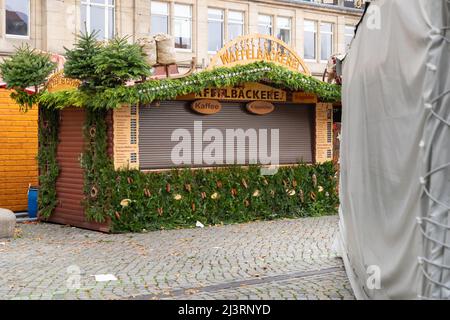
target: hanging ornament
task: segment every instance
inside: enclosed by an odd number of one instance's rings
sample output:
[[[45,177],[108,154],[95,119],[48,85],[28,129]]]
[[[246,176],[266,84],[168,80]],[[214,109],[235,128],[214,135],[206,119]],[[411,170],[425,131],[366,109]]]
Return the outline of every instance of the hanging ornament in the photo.
[[[95,126],[91,126],[89,130],[89,134],[91,138],[95,138],[96,134],[96,126],[94,125]]]
[[[93,199],[97,198],[98,194],[98,189],[94,186],[93,186],[90,191],[90,197]]]

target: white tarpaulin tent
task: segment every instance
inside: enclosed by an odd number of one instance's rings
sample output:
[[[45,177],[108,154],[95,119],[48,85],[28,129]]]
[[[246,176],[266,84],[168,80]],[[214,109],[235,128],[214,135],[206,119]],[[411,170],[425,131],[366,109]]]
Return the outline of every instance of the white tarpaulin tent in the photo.
[[[363,299],[450,299],[450,26],[450,0],[372,0],[358,27],[357,32],[343,66],[341,170],[340,248],[356,297]]]

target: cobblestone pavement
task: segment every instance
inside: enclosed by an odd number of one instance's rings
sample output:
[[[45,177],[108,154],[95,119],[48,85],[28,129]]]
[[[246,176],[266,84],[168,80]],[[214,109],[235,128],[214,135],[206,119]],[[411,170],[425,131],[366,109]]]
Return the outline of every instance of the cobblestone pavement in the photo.
[[[0,299],[354,299],[340,259],[335,257],[330,248],[337,230],[337,216],[264,222],[195,229],[150,232],[143,234],[130,234],[110,235],[51,224],[19,225],[19,237],[13,240],[0,240]],[[117,276],[117,281],[96,282],[94,275],[111,274]],[[80,289],[68,289],[76,285],[80,279]],[[80,277],[72,272],[81,271]]]

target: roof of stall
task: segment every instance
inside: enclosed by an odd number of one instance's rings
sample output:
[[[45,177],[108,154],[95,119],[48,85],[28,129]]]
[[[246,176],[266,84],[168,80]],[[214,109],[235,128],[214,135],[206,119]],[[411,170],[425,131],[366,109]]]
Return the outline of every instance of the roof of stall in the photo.
[[[170,100],[183,95],[200,92],[204,89],[210,87],[222,88],[234,86],[249,82],[264,82],[278,88],[315,94],[321,102],[340,102],[340,86],[323,82],[311,76],[296,72],[275,64],[266,62],[256,62],[232,67],[219,67],[212,70],[206,70],[198,72],[184,78],[176,79],[151,80],[129,86],[123,86],[112,88],[96,93],[88,92],[78,89],[65,90],[56,92],[43,91],[38,100],[40,106],[60,109],[68,106],[87,107],[98,109],[111,109],[119,107],[124,104],[149,103],[156,100]]]

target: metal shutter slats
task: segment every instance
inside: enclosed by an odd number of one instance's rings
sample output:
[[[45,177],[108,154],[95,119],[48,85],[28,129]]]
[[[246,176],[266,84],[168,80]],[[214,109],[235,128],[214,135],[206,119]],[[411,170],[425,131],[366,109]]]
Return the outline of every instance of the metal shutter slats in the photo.
[[[308,105],[276,104],[275,111],[268,115],[260,116],[248,113],[245,107],[245,103],[222,103],[222,109],[219,113],[212,115],[203,115],[195,113],[190,106],[192,102],[176,101],[164,101],[158,106],[141,106],[139,112],[139,135],[140,165],[141,169],[149,169],[170,168],[174,166],[171,160],[172,149],[178,142],[171,142],[172,132],[176,129],[182,128],[190,130],[192,140],[194,134],[194,121],[203,121],[203,133],[208,129],[213,128],[221,130],[224,138],[224,155],[225,153],[225,130],[242,128],[244,131],[250,128],[259,129],[268,129],[268,139],[270,152],[270,129],[279,129],[280,137],[279,146],[281,164],[298,163],[302,158],[304,162],[312,162],[312,131],[313,107]],[[192,161],[194,158],[194,145],[192,141]],[[248,162],[248,146],[246,146],[246,153]],[[210,143],[203,142],[203,148]]]

